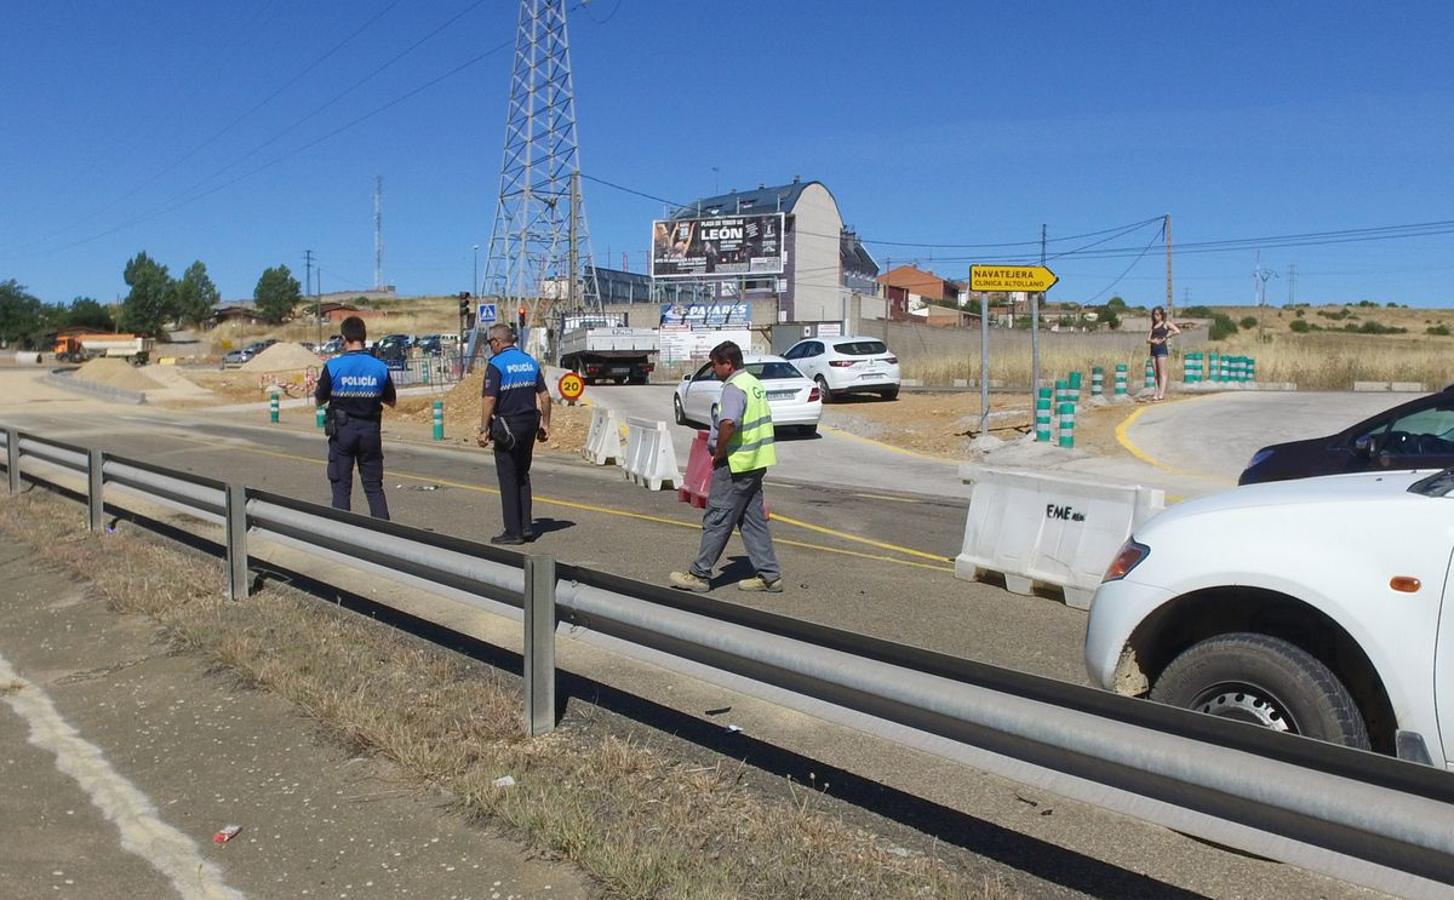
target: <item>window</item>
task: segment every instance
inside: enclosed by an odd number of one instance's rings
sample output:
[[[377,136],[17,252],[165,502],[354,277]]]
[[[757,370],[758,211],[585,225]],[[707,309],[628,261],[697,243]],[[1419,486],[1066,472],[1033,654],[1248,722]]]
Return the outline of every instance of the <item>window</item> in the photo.
[[[1374,433],[1376,450],[1394,455],[1434,456],[1454,454],[1454,401],[1445,399],[1434,405],[1406,413],[1383,428],[1375,429]]]
[[[774,380],[802,378],[801,373],[789,363],[773,361],[746,363],[744,368],[751,374],[761,380]]]
[[[715,379],[715,375],[712,369],[712,365],[709,361],[701,367],[692,377],[692,381],[703,381]]]
[[[804,355],[806,345],[800,343],[800,344],[795,345],[784,354],[784,359],[796,359]]]
[[[860,341],[852,341],[835,344],[835,349],[841,354],[853,356],[866,356],[887,353],[888,349],[883,342],[875,340],[862,340]]]

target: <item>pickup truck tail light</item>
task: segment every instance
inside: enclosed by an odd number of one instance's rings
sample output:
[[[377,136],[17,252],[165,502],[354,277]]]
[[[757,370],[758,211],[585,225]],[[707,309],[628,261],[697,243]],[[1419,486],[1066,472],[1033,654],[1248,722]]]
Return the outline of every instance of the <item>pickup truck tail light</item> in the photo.
[[[1122,579],[1127,575],[1149,556],[1150,548],[1129,538],[1122,546],[1108,568],[1102,579],[1103,583]]]
[[[856,361],[852,360],[833,360],[829,361],[829,366],[840,368],[852,367]]]
[[[821,393],[818,387],[815,386],[811,389],[807,399],[807,403],[821,400]]]

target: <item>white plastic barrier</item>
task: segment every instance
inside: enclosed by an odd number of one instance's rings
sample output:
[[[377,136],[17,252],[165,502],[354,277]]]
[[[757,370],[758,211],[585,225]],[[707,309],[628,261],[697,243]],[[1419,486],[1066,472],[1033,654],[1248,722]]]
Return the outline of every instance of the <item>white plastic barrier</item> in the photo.
[[[624,465],[619,424],[614,409],[597,406],[592,408],[592,413],[587,438],[581,453],[585,459],[597,465],[605,465],[609,463]]]
[[[43,354],[35,351],[17,351],[15,354],[15,361],[17,365],[30,366],[43,365]]]
[[[625,472],[628,479],[653,491],[678,487],[683,483],[677,467],[671,436],[666,422],[627,418],[628,431],[624,465]]]
[[[1165,507],[1165,491],[1141,487],[1091,483],[1081,479],[967,465],[961,468],[961,479],[973,485],[962,550],[955,560],[955,576],[974,581],[986,572],[1002,573],[1009,591],[1029,595],[1037,584],[1061,587],[1068,606],[1089,610],[1092,596],[1118,549],[1136,528]]]

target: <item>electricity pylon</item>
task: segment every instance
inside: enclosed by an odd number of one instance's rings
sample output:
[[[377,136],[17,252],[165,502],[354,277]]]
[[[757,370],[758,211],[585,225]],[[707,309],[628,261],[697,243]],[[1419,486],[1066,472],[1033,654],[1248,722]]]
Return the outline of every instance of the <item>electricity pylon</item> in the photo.
[[[541,304],[550,300],[571,309],[600,303],[580,189],[578,142],[566,17],[566,0],[521,0],[507,112],[499,195],[481,294],[496,298],[502,320],[511,321],[519,307],[527,309],[529,325],[541,325]]]

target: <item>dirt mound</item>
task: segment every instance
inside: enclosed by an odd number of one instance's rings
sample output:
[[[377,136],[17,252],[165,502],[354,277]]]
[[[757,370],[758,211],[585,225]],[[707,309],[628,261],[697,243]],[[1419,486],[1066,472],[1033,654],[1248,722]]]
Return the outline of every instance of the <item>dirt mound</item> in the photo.
[[[446,437],[473,441],[479,426],[483,371],[481,367],[444,394],[401,398],[397,406],[392,412],[398,419],[414,424],[433,425],[433,402],[438,399],[444,401],[444,424]],[[584,445],[590,419],[590,410],[583,407],[569,407],[556,405],[552,412],[552,425],[546,449],[578,452]]]
[[[129,390],[142,391],[159,389],[161,385],[124,360],[120,359],[101,357],[85,363],[74,375],[77,379]]]
[[[296,343],[277,343],[268,348],[241,367],[242,371],[262,373],[298,370],[321,367],[322,362],[317,355]]]

